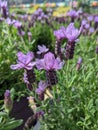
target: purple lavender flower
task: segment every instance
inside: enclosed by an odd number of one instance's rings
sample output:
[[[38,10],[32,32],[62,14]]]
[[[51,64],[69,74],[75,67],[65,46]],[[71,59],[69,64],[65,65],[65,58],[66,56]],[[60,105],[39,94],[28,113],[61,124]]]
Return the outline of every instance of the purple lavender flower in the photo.
[[[39,100],[44,100],[44,93],[47,86],[47,83],[43,81],[40,81],[38,85],[38,89],[37,87],[36,92],[38,95]]]
[[[71,22],[74,22],[75,18],[79,15],[78,14],[75,10],[71,10],[66,14],[71,17]]]
[[[90,34],[94,33],[94,31],[95,31],[93,27],[90,27],[89,30]]]
[[[31,62],[34,57],[34,54],[32,52],[28,52],[26,55],[21,52],[18,52],[17,54],[18,60],[16,65],[12,65],[10,66],[12,70],[13,69],[14,70],[23,68],[27,70],[32,70],[32,69],[35,64],[35,62]]]
[[[81,23],[82,27],[83,26],[87,23],[87,20],[83,19]]]
[[[65,27],[62,27],[58,30],[54,31],[54,36],[56,36],[56,38],[58,41],[63,39],[66,38],[66,33],[65,35],[66,29]]]
[[[80,31],[74,27],[74,23],[70,23],[66,29],[66,37],[68,40],[68,41],[72,42],[77,40],[78,36],[80,35]]]
[[[32,33],[30,32],[28,32],[28,38],[30,42],[32,39]]]
[[[80,57],[79,57],[77,62],[76,69],[77,70],[79,70],[82,62],[82,58]]]
[[[47,86],[47,83],[44,81],[40,81],[38,85],[38,89],[37,87],[36,92],[38,95],[42,95],[40,94],[44,93],[45,90]]]
[[[5,99],[9,98],[10,96],[10,90],[6,90],[4,94]]]
[[[66,38],[68,39],[68,43],[67,44],[65,47],[66,51],[65,55],[66,57],[66,59],[72,59],[74,54],[75,44],[78,40],[77,38],[78,38],[82,30],[82,26],[80,29],[81,30],[79,30],[74,27],[74,23],[70,23],[68,27],[66,29]]]
[[[84,11],[80,8],[77,12],[77,15],[81,15],[83,12]]]
[[[79,57],[77,63],[77,64],[81,64],[82,63],[82,59],[83,58]]]
[[[98,16],[95,16],[94,21],[95,22],[97,22],[98,24]]]
[[[59,58],[55,58],[54,54],[50,52],[46,53],[48,54],[45,54],[43,59],[37,61],[37,65],[36,63],[38,69],[41,70],[41,69],[50,70],[57,70],[62,69],[64,63],[62,62],[61,61]]]
[[[60,57],[61,60],[63,56],[63,55],[61,51],[61,41],[66,38],[66,28],[62,26],[59,30],[54,31],[54,35],[56,36],[56,41],[55,50],[55,54]]]
[[[39,44],[38,47],[39,51],[37,51],[37,55],[38,54],[46,53],[49,49],[45,47],[47,46],[44,45],[40,46]]]
[[[76,18],[78,14],[77,15],[77,11],[73,10],[70,10],[67,14],[68,16]]]
[[[18,28],[22,26],[22,23],[17,20],[16,20],[14,24],[15,27]]]
[[[46,75],[48,86],[50,86],[55,85],[58,81],[56,73],[56,70],[62,69],[64,63],[62,62],[61,61],[59,58],[55,58],[54,54],[51,53],[51,52],[47,52],[49,53],[45,54],[43,59],[37,61],[36,65],[39,70],[44,69],[46,70]]]
[[[10,20],[12,19],[8,18],[7,17],[6,22],[8,25],[13,25],[15,22],[15,20]]]
[[[91,26],[87,23],[86,25],[85,23],[85,29],[89,29],[90,27]]]
[[[30,32],[28,32],[28,36],[32,36],[32,33]]]
[[[24,15],[22,15],[21,18],[26,22],[28,19],[28,15],[26,14]]]
[[[93,16],[91,15],[90,16],[89,15],[87,19],[89,20],[87,21],[93,21]]]
[[[6,18],[7,18],[8,14],[8,5],[7,1],[0,1],[1,12],[3,17]]]
[[[14,27],[18,29],[18,33],[21,37],[22,36],[26,33],[23,31],[22,30],[22,23],[17,20],[14,22]]]
[[[0,23],[1,22],[5,19],[1,17],[0,19]]]

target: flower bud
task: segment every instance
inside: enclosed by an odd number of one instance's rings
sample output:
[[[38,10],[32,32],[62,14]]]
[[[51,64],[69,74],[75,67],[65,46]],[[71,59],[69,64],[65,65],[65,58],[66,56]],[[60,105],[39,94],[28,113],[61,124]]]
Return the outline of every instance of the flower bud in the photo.
[[[8,90],[6,90],[4,94],[4,102],[5,110],[8,112],[10,112],[13,106],[13,103],[10,95],[10,91]]]
[[[77,62],[76,69],[77,70],[79,70],[82,62],[82,58],[80,57]]]

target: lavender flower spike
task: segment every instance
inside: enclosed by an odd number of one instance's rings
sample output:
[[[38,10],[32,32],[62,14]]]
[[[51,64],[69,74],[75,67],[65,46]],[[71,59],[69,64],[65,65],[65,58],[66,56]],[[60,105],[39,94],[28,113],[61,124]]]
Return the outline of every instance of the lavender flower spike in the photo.
[[[79,56],[76,66],[76,70],[79,70],[82,62],[82,58],[80,57]]]
[[[64,63],[62,62],[61,61],[59,58],[55,58],[54,54],[50,52],[48,52],[48,53],[44,55],[44,58],[36,62],[38,63],[36,65],[39,70],[44,69],[46,70],[46,75],[48,86],[50,86],[55,85],[58,81],[56,74],[56,70],[62,69]]]
[[[17,59],[17,64],[9,66],[12,67],[10,68],[14,70],[18,69],[22,69],[23,68],[27,70],[31,70],[35,64],[35,62],[31,62],[34,57],[34,54],[32,52],[28,52],[26,55],[21,52],[19,52],[17,53],[18,61]]]
[[[68,40],[68,41],[72,42],[76,41],[79,35],[80,35],[80,31],[76,28],[74,27],[74,23],[70,23],[66,29],[66,36]]]
[[[38,54],[46,53],[49,49],[45,47],[47,46],[44,45],[40,46],[39,44],[38,47],[39,51],[37,51],[37,55]]]
[[[10,112],[13,106],[13,104],[10,93],[10,90],[6,90],[4,94],[4,102],[5,110],[8,112]]]
[[[44,100],[44,93],[47,86],[47,83],[43,81],[40,81],[38,85],[38,89],[37,87],[36,92],[38,95],[40,100]]]
[[[66,14],[71,17],[71,22],[74,22],[75,18],[78,16],[78,12],[75,11],[75,10],[71,10]]]
[[[82,58],[80,56],[77,62],[77,64],[81,64],[82,62]]]
[[[47,83],[43,81],[40,81],[38,85],[38,89],[37,87],[36,92],[38,95],[42,95],[40,94],[44,93],[45,90],[47,86]]]
[[[7,18],[8,14],[8,5],[7,1],[0,1],[1,12],[3,17],[6,18]]]

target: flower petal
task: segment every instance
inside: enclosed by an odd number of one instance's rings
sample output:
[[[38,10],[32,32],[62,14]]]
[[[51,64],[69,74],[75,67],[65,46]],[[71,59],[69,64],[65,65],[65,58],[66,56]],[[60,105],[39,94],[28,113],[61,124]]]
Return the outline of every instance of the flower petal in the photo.
[[[20,64],[15,64],[17,65],[11,65],[10,68],[14,70],[19,69],[21,68]]]

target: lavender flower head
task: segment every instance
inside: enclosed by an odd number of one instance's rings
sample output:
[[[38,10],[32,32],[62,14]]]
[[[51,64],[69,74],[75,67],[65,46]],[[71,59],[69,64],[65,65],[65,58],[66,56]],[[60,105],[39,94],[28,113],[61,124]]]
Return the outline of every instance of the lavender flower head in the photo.
[[[38,50],[37,53],[38,54],[46,53],[49,49],[45,47],[47,46],[44,45],[40,46],[39,44],[38,47],[39,52]]]
[[[0,1],[1,12],[3,17],[6,18],[7,18],[8,14],[8,5],[7,1]]]
[[[74,23],[70,23],[66,29],[66,37],[68,40],[68,41],[72,42],[76,41],[79,35],[80,35],[80,31],[76,28],[74,27]]]
[[[43,94],[47,86],[47,83],[44,81],[40,81],[38,85],[38,88],[36,89],[36,93],[39,95]]]
[[[80,8],[77,12],[78,16],[79,15],[83,13],[83,10]]]
[[[45,54],[43,59],[37,61],[36,65],[39,70],[45,69],[46,70],[57,70],[62,69],[64,63],[62,62],[61,61],[59,58],[55,58],[54,54],[50,52],[46,53],[48,54]]]
[[[71,17],[76,18],[78,15],[77,11],[73,10],[71,10],[66,14]]]
[[[66,29],[65,27],[61,27],[59,30],[55,30],[54,33],[54,35],[58,41],[63,39],[66,38],[66,33],[65,35]]]
[[[82,27],[83,26],[87,23],[87,20],[83,19],[81,23]]]
[[[30,32],[28,32],[28,36],[32,36],[32,33]]]
[[[17,20],[16,20],[14,24],[14,27],[18,28],[22,26],[22,23]]]
[[[85,29],[89,29],[90,28],[90,24],[86,23],[88,24],[85,24]]]
[[[88,21],[93,21],[93,16],[91,15],[92,16],[88,16],[88,19],[87,17]]]
[[[94,21],[96,23],[98,23],[98,16],[95,16]]]
[[[12,19],[8,18],[7,17],[6,22],[8,25],[13,25],[15,22],[15,20],[10,20]]]
[[[93,27],[90,27],[89,30],[90,33],[93,33],[95,31]]]
[[[10,96],[10,90],[6,90],[4,94],[5,99],[8,99]]]
[[[28,52],[26,55],[21,52],[19,52],[17,53],[18,61],[17,59],[17,64],[9,66],[12,67],[10,68],[14,70],[18,69],[22,69],[23,68],[27,70],[31,70],[35,64],[35,62],[31,62],[34,57],[34,54],[32,52]]]

